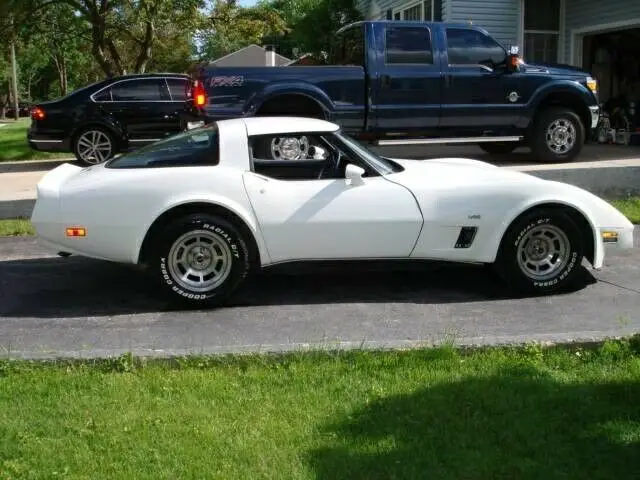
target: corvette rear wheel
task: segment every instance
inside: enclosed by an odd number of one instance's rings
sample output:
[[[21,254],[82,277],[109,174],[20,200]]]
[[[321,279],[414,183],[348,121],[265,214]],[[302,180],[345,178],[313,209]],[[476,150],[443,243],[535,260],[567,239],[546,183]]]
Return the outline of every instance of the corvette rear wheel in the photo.
[[[191,214],[173,222],[160,234],[155,246],[154,268],[162,286],[173,295],[174,299],[193,304],[211,305],[221,303],[229,297],[240,285],[248,274],[250,266],[250,255],[246,240],[236,227],[222,218],[208,214]]]
[[[510,226],[505,234],[495,265],[496,271],[507,284],[520,291],[545,293],[553,293],[576,286],[584,253],[584,247],[579,229],[570,217],[561,211],[551,210],[538,210],[523,217]]]

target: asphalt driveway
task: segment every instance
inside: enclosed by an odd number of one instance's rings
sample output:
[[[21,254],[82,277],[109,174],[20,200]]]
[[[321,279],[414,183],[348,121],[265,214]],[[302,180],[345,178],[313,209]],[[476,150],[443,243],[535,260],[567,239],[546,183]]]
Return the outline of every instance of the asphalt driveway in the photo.
[[[35,239],[0,239],[0,349],[13,356],[33,357],[114,355],[129,351],[143,355],[284,350],[324,346],[359,347],[397,347],[453,340],[461,344],[492,344],[528,341],[590,340],[640,331],[640,248],[608,257],[603,272],[584,272],[589,285],[579,291],[560,296],[508,299],[482,268],[466,266],[418,265],[391,270],[386,265],[380,269],[351,268],[292,276],[287,272],[274,272],[252,281],[232,306],[220,309],[176,311],[155,295],[145,276],[129,267],[80,258],[59,258],[42,249]],[[640,233],[637,229],[636,245],[640,244]]]

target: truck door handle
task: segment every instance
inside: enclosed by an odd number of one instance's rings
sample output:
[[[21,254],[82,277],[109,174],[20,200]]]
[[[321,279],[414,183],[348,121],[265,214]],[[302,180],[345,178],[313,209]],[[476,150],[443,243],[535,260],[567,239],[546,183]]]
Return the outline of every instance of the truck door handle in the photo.
[[[381,75],[380,78],[381,86],[384,87],[389,87],[391,84],[391,77],[388,75]]]

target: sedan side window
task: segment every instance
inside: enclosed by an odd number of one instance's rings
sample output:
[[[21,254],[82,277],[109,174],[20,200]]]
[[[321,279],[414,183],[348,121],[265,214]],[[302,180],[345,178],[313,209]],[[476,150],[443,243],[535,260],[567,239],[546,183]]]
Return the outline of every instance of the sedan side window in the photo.
[[[166,79],[168,85],[172,101],[186,101],[187,99],[186,89],[187,89],[187,79],[170,78]]]
[[[166,86],[163,78],[148,78],[150,79],[131,80],[119,82],[115,84],[111,87],[112,97],[113,101],[158,101],[167,99],[165,96]]]
[[[492,38],[476,30],[459,28],[446,28],[448,61],[449,65],[485,65],[492,68],[505,61],[506,54],[506,50]]]

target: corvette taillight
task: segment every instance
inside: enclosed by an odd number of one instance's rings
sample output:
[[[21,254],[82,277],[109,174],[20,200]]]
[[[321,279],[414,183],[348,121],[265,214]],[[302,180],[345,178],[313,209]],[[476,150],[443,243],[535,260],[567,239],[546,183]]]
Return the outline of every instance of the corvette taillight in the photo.
[[[31,110],[31,118],[35,120],[43,120],[45,117],[45,112],[42,108],[38,107],[36,107]]]

